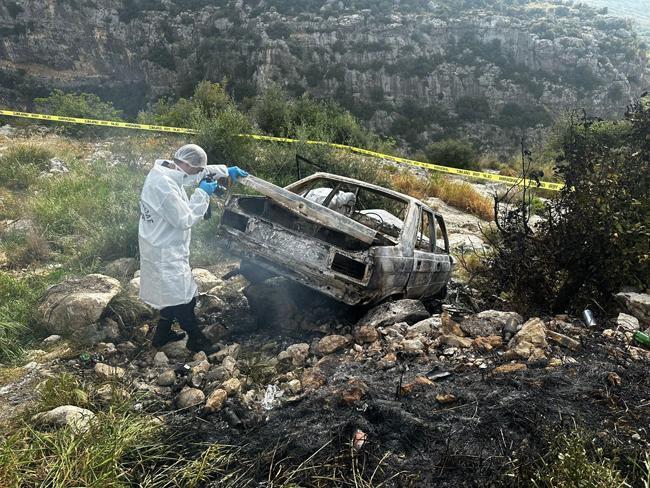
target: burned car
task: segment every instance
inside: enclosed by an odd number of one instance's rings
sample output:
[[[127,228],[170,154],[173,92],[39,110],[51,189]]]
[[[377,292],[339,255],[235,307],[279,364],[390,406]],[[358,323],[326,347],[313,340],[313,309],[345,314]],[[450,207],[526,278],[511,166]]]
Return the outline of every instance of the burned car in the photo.
[[[417,199],[382,187],[328,173],[317,173],[282,188],[253,176],[239,180],[256,195],[232,195],[227,199],[218,232],[221,245],[242,259],[242,273],[252,281],[274,276],[283,276],[349,305],[375,304],[389,298],[410,298],[427,299],[443,297],[454,265],[449,246],[444,219]]]

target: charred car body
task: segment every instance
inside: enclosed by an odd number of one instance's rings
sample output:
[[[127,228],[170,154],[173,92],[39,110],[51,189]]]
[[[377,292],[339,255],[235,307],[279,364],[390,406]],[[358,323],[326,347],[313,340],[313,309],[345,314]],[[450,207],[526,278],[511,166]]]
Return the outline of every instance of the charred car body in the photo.
[[[227,200],[218,233],[221,245],[242,258],[242,269],[262,271],[262,277],[283,276],[350,305],[373,304],[390,297],[427,299],[443,297],[455,262],[449,253],[449,245],[444,219],[417,199],[368,183],[327,173],[317,173],[282,188],[252,176],[240,180],[242,184],[255,191],[258,195],[231,195]]]

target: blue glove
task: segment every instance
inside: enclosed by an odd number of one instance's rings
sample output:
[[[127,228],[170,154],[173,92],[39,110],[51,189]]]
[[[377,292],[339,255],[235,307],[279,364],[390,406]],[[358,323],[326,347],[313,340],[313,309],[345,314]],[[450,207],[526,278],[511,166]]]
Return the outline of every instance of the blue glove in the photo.
[[[245,171],[236,166],[232,166],[227,168],[228,174],[231,179],[235,182],[237,182],[240,177],[245,177],[250,175]]]
[[[217,182],[210,182],[203,180],[200,183],[198,188],[206,192],[208,196],[210,196],[217,190],[218,186],[219,186]]]

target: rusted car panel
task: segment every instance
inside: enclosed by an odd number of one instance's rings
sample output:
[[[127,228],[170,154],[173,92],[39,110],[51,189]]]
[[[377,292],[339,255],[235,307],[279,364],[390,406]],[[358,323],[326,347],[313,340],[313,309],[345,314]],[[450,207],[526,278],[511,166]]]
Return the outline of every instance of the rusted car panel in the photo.
[[[318,173],[283,188],[251,176],[240,181],[263,196],[231,195],[227,200],[218,233],[221,245],[238,255],[250,266],[256,266],[272,275],[284,276],[350,305],[376,303],[391,296],[427,299],[438,294],[444,289],[453,268],[443,219],[419,201],[402,194],[360,181],[324,173]],[[332,210],[333,196],[354,192],[354,208]],[[369,203],[375,204],[385,198],[391,212],[378,208],[366,208]],[[321,204],[312,200],[315,186],[319,189]],[[435,239],[438,232],[443,240]],[[439,241],[444,247],[435,246]],[[329,198],[321,198],[329,192]]]

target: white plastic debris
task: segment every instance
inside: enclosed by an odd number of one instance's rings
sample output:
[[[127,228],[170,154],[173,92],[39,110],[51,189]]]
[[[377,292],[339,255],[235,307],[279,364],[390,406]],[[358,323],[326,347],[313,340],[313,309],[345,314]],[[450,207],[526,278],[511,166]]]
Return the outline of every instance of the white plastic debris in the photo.
[[[283,392],[278,386],[273,384],[268,384],[264,396],[261,402],[262,408],[266,410],[272,410],[279,403],[278,399],[283,396]]]

